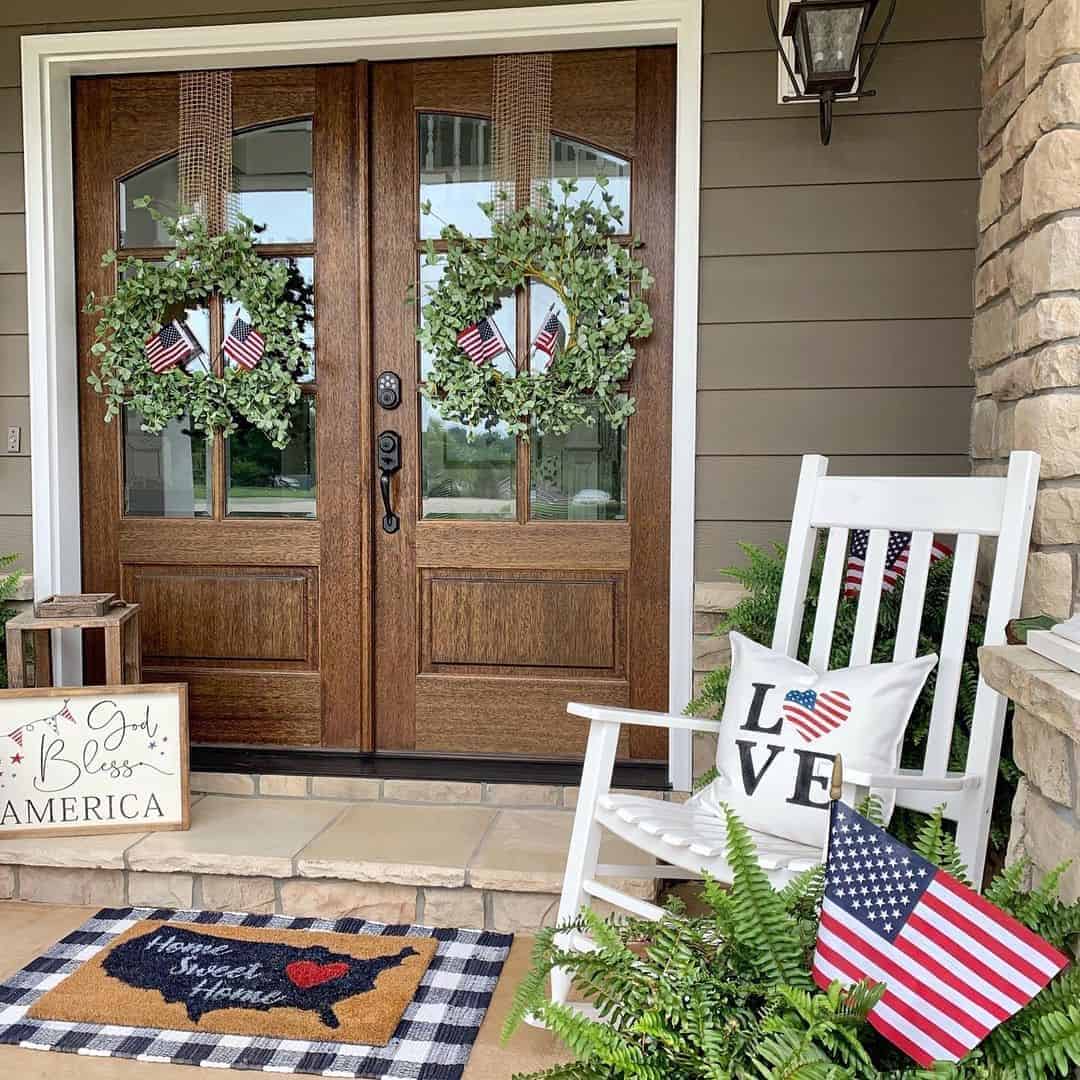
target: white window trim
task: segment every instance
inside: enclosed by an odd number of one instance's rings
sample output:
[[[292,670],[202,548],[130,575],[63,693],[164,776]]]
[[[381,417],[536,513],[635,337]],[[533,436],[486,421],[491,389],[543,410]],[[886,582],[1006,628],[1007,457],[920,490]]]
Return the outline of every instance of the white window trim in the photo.
[[[27,228],[34,574],[36,596],[81,590],[77,354],[73,206],[72,132],[70,78],[81,75],[284,65],[672,44],[677,47],[676,122],[676,177],[672,412],[669,708],[680,713],[692,693],[695,437],[697,342],[701,54],[701,0],[619,0],[554,6],[252,24],[40,35],[22,38],[22,86]],[[81,677],[81,644],[77,633],[66,632],[54,641],[56,682],[77,684]],[[690,788],[691,750],[688,732],[671,733],[670,774],[677,789]]]

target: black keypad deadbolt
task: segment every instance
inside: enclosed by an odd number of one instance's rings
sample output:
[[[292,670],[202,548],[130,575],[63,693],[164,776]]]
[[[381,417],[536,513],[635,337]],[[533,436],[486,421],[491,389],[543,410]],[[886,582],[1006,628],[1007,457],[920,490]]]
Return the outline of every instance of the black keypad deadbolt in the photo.
[[[379,406],[387,411],[395,409],[401,404],[401,381],[399,376],[391,371],[384,371],[378,375],[376,383],[376,395]]]
[[[380,474],[380,487],[384,509],[382,524],[383,530],[387,533],[396,533],[400,527],[400,518],[392,511],[391,494],[391,476],[401,468],[401,439],[397,432],[387,430],[380,433],[377,440],[377,463]]]

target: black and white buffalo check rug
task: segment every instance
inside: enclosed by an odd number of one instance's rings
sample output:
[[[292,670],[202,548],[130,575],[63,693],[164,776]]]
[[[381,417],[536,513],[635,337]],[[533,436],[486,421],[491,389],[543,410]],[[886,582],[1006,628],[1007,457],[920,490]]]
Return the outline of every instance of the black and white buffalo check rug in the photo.
[[[102,910],[0,985],[0,1043],[27,1048],[189,1065],[343,1077],[408,1078],[415,1080],[460,1080],[513,940],[512,936],[482,931],[385,924],[352,918],[333,920],[266,915],[126,907]],[[149,918],[177,924],[214,924],[402,937],[432,937],[438,941],[437,951],[389,1043],[385,1047],[159,1029],[32,1019],[26,1014],[36,1001],[139,921]]]

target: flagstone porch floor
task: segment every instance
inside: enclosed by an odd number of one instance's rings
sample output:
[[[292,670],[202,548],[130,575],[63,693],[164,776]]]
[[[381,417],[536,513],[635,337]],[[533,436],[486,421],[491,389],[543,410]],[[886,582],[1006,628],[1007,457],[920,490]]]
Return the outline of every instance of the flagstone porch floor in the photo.
[[[516,939],[466,1069],[463,1080],[505,1080],[513,1074],[547,1069],[570,1057],[549,1033],[523,1026],[505,1046],[500,1042],[500,1031],[515,990],[527,970],[532,941],[528,936]],[[190,1067],[94,1057],[0,1046],[0,1077],[27,1080],[151,1080],[157,1078],[177,1080],[196,1075]],[[94,908],[0,902],[0,940],[5,944],[0,956],[0,979],[7,977],[56,941],[79,926],[93,912]]]
[[[0,898],[68,905],[145,905],[218,909],[329,917],[354,916],[438,926],[484,927],[514,933],[553,923],[574,814],[565,808],[442,801],[351,801],[311,797],[310,788],[300,797],[252,797],[224,794],[193,795],[190,831],[37,838],[0,838]],[[643,855],[610,835],[605,840],[600,861],[614,865],[641,864]],[[614,883],[634,895],[652,899],[656,884],[648,879]]]

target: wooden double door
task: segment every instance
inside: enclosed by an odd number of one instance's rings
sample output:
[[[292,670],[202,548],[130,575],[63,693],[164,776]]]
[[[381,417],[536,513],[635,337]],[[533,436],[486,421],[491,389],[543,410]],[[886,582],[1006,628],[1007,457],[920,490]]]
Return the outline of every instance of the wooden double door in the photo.
[[[158,436],[143,433],[136,415],[106,425],[102,402],[86,384],[95,320],[84,314],[80,326],[83,588],[114,591],[141,604],[144,677],[189,683],[192,737],[195,742],[396,752],[574,757],[584,749],[584,729],[564,713],[568,699],[660,709],[666,705],[673,178],[673,51],[661,48],[558,54],[553,57],[551,179],[574,178],[584,198],[603,173],[658,283],[648,296],[657,329],[642,346],[627,389],[639,412],[618,432],[599,422],[556,437],[534,429],[526,441],[497,428],[471,432],[443,417],[417,393],[427,362],[414,337],[422,310],[405,303],[410,285],[434,282],[441,267],[424,265],[424,247],[446,220],[474,232],[485,227],[476,205],[491,191],[491,58],[242,70],[233,73],[233,170],[236,206],[261,224],[260,251],[290,266],[290,290],[307,307],[315,368],[293,413],[292,442],[278,451],[254,430],[207,437],[179,420]],[[99,259],[111,246],[150,263],[164,258],[168,239],[139,200],[146,195],[167,211],[177,202],[178,75],[78,79],[74,86],[77,256],[80,294],[112,292],[116,270]],[[509,347],[497,362],[512,372],[547,360],[532,344],[555,299],[537,283],[504,298],[494,317]],[[183,314],[204,351],[188,365],[223,370],[223,339],[242,308],[217,296]],[[390,434],[401,446],[401,467],[390,476],[389,497],[401,528],[385,532],[377,443]],[[629,759],[661,759],[667,748],[647,729],[630,729],[622,750]],[[88,641],[86,678],[100,679],[102,666]],[[401,386],[397,403],[380,401],[377,386]]]

